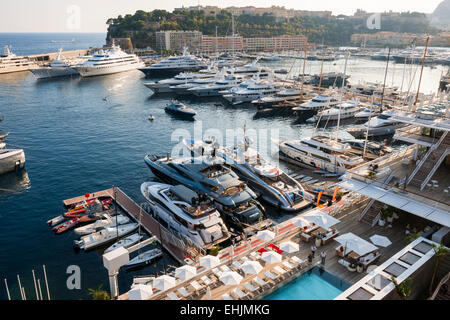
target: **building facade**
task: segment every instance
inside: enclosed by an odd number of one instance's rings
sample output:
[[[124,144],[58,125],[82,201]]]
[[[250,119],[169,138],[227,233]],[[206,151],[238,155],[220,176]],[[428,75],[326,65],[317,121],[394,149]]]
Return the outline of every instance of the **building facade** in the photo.
[[[201,47],[202,41],[202,33],[198,31],[159,31],[155,33],[156,42],[155,46],[155,50],[169,50],[182,51],[185,46],[191,51],[197,50]]]

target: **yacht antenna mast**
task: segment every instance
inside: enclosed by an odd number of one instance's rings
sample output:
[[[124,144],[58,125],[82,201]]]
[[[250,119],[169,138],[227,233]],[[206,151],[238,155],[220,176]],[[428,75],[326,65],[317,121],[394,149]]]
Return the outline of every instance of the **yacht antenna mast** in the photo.
[[[422,77],[427,51],[430,37],[428,36],[426,40],[424,52],[421,69],[418,86],[415,100],[412,111],[415,112],[417,101],[418,103],[418,100],[420,89]]]
[[[338,137],[340,124],[341,112],[342,105],[344,94],[344,88],[346,80],[347,64],[350,51],[347,51],[347,53],[344,67],[344,71],[341,88],[341,94],[339,106],[339,110],[337,126],[336,131],[336,141],[338,141]]]
[[[389,46],[388,50],[388,54],[386,66],[385,71],[385,73],[383,87],[381,101],[380,103],[381,107],[380,111],[382,112],[383,110],[383,104],[385,89],[387,75],[388,69],[390,59],[390,55],[391,49]]]

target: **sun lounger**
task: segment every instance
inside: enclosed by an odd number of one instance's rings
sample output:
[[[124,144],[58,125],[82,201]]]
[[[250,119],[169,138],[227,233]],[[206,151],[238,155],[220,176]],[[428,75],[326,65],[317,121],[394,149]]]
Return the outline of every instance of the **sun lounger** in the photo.
[[[279,266],[276,266],[273,270],[279,274],[280,275],[282,275],[286,273],[287,271],[283,269]]]
[[[204,287],[202,286],[195,280],[190,283],[190,284],[194,289],[194,290],[198,291],[202,289]]]
[[[258,260],[262,258],[261,257],[258,253],[254,252],[252,252],[251,251],[250,256]]]
[[[254,286],[250,283],[245,283],[243,286],[245,289],[252,293],[257,293],[259,288]]]
[[[228,294],[224,294],[221,296],[222,300],[235,300]]]
[[[253,282],[264,290],[268,288],[269,286],[270,288],[270,284],[265,281],[262,279],[258,277],[255,277],[253,280]]]
[[[234,267],[239,268],[241,267],[241,263],[238,261],[234,261],[232,264]]]
[[[211,279],[206,276],[202,276],[200,279],[202,280],[205,285],[209,285],[213,283],[213,281],[211,281]]]
[[[219,268],[214,268],[213,270],[212,268],[213,273],[217,276],[220,277],[222,273],[223,272],[218,269]]]
[[[220,270],[224,272],[228,272],[232,271],[228,266],[224,265],[220,267]]]
[[[281,264],[283,264],[283,266],[290,270],[294,269],[294,266],[287,261],[285,261]]]
[[[182,287],[178,289],[177,288],[177,292],[182,296],[185,298],[186,298],[192,294],[190,293],[185,289],[187,288]]]
[[[180,298],[173,292],[171,292],[167,294],[167,297],[171,300],[180,300]]]
[[[241,299],[247,296],[247,294],[243,292],[243,291],[238,288],[235,288],[233,291],[232,289],[231,296],[237,297],[235,298]]]
[[[268,271],[269,272],[265,272],[264,275],[268,278],[275,281],[276,280],[278,279],[278,276],[277,276],[272,273]]]
[[[296,256],[292,256],[291,259],[298,264],[300,264],[304,262],[304,261]]]

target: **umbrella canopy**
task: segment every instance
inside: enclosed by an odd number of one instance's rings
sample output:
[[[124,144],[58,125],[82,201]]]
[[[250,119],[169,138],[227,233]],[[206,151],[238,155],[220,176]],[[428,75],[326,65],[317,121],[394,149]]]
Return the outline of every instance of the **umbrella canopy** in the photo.
[[[152,285],[138,284],[133,286],[131,290],[128,292],[129,300],[146,300],[150,298],[150,296],[153,294]]]
[[[262,230],[264,231],[259,231],[256,236],[258,238],[264,241],[269,241],[275,238],[275,233],[268,230]]]
[[[242,264],[241,268],[244,272],[246,274],[258,274],[263,268],[259,262],[255,261],[246,261],[246,262]]]
[[[206,269],[210,269],[215,267],[220,264],[220,260],[219,258],[215,256],[207,255],[208,256],[201,257],[199,260],[200,266],[202,266],[206,268]]]
[[[303,229],[303,228],[308,227],[312,224],[307,220],[302,217],[300,217],[294,221],[293,224]]]
[[[220,281],[222,282],[226,285],[236,285],[240,283],[242,281],[243,277],[236,272],[232,271],[227,271],[229,272],[224,272],[219,278]]]
[[[261,258],[265,261],[271,264],[275,263],[283,261],[282,260],[282,256],[279,254],[275,252],[271,251],[266,251],[268,252],[263,252]]]
[[[280,249],[288,253],[292,253],[300,251],[299,250],[299,244],[289,241],[288,242],[284,242],[280,244]]]
[[[185,266],[180,267],[175,270],[175,277],[180,279],[183,280],[187,280],[193,277],[197,274],[196,269],[195,267],[187,265],[183,265]]]
[[[175,286],[176,282],[175,278],[167,275],[163,275],[154,279],[153,284],[153,288],[163,291],[167,290]]]
[[[304,215],[302,217],[310,222],[315,224],[325,229],[328,229],[340,222],[341,221],[323,212],[318,210],[314,210],[314,211],[307,213]]]
[[[369,242],[357,236],[352,233],[348,233],[340,236],[334,239],[346,248],[345,250],[345,254],[350,252],[352,251],[356,253],[361,256],[363,256],[369,252],[377,250],[378,248]]]
[[[381,246],[382,247],[386,247],[392,244],[392,243],[387,237],[379,235],[372,235],[374,236],[370,237],[371,242],[375,245]]]

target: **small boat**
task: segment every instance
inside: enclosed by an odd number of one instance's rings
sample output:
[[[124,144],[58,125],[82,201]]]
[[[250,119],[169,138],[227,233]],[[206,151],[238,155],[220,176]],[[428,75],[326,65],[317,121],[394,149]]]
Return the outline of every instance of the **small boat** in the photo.
[[[196,111],[191,108],[188,107],[182,103],[175,100],[172,100],[170,104],[169,104],[165,107],[165,111],[171,113],[183,116],[189,117],[193,117],[197,114]]]
[[[94,248],[125,235],[135,230],[139,225],[135,223],[129,223],[131,224],[126,224],[115,227],[109,227],[88,235],[82,236],[80,240],[74,240],[74,246],[84,250],[88,250]]]
[[[56,226],[51,229],[57,234],[60,234],[69,230],[76,226],[80,221],[81,218],[75,218],[68,220],[63,223]]]
[[[117,225],[125,224],[130,222],[129,218],[126,217],[122,215],[118,215],[118,216],[113,218],[111,217],[107,217],[106,219],[95,221],[94,223],[77,228],[73,231],[77,234],[81,235],[85,235],[93,233],[97,231],[101,228],[114,227]]]
[[[104,253],[106,253],[121,247],[127,248],[135,244],[143,238],[143,236],[142,236],[137,233],[136,233],[134,234],[133,234],[124,238],[123,238],[112,245],[105,250]]]
[[[153,260],[161,256],[162,256],[162,251],[159,249],[152,249],[147,251],[140,254],[131,260],[130,259],[129,263],[124,266],[128,268],[140,266],[148,264]]]
[[[152,121],[156,119],[155,118],[154,116],[150,114],[148,118],[151,122]]]
[[[87,214],[86,212],[86,208],[84,207],[77,207],[63,214],[64,218],[69,218],[67,219],[73,218],[80,217]]]
[[[59,224],[65,220],[66,220],[63,215],[59,215],[61,216],[58,216],[48,220],[47,223],[49,226],[54,227],[54,226]]]
[[[9,133],[7,133],[3,135],[0,135],[0,141],[4,140],[7,136],[8,138]]]

